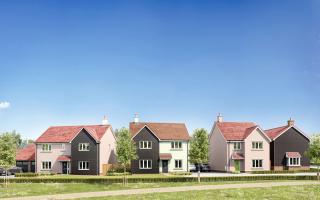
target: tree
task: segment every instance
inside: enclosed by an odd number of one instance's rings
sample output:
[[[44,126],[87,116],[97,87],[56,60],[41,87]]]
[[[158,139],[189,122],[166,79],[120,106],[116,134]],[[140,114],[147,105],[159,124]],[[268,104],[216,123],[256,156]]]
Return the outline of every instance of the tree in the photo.
[[[16,162],[16,158],[17,142],[17,135],[15,132],[9,133],[11,132],[7,132],[0,135],[0,167],[4,168],[5,172],[6,172],[5,181],[4,180],[6,188],[8,184],[8,176],[7,178],[8,171],[11,167],[15,166]]]
[[[309,144],[309,148],[306,153],[310,160],[313,164],[317,165],[318,170],[317,175],[317,179],[320,180],[320,161],[320,134],[316,134],[318,135],[313,135],[311,139],[310,146]]]
[[[208,137],[208,133],[205,129],[201,128],[202,129],[196,129],[193,134],[191,141],[190,147],[189,156],[191,162],[198,165],[198,182],[200,182],[200,165],[208,162],[209,142]]]
[[[136,148],[135,143],[131,140],[131,136],[128,129],[124,128],[121,128],[118,132],[118,136],[116,141],[117,147],[116,145],[116,150],[117,158],[118,162],[122,164],[124,168],[124,177],[123,184],[125,185],[127,184],[126,173],[126,166],[130,164],[132,160],[134,160],[138,158],[136,152]]]

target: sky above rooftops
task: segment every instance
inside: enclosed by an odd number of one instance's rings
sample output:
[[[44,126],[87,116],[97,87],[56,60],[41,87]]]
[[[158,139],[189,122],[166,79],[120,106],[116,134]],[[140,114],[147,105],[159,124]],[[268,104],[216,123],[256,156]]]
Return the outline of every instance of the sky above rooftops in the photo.
[[[100,124],[106,114],[114,129],[126,126],[132,121],[134,113],[139,113],[142,121],[167,122],[185,122],[190,133],[196,128],[205,128],[210,130],[218,112],[222,113],[226,121],[252,121],[259,124],[263,129],[284,125],[290,117],[296,120],[297,126],[308,134],[319,132],[320,98],[320,2],[291,0],[283,1],[152,1],[61,1],[0,1],[0,22],[1,28],[0,49],[0,132],[16,130],[26,137],[35,139],[50,126],[59,125]]]

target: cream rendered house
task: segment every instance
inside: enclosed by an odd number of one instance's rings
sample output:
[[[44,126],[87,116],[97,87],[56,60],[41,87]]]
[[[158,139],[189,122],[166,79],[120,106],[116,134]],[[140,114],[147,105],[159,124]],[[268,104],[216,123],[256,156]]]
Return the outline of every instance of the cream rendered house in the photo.
[[[223,122],[223,117],[219,114],[216,122],[215,122],[209,137],[209,163],[211,170],[218,171],[225,171],[229,172],[240,171],[242,172],[247,171],[270,170],[270,144],[271,140],[269,138],[261,128],[252,122]]]

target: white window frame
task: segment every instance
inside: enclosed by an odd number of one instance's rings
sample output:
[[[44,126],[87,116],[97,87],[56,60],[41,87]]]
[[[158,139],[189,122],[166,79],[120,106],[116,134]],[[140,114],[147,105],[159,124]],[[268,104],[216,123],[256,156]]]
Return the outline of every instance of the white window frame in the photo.
[[[52,162],[50,161],[42,161],[41,166],[41,170],[51,170],[52,168]]]
[[[78,161],[78,170],[85,171],[90,170],[90,165],[89,161]]]
[[[263,168],[263,159],[253,159],[252,162],[252,168],[259,168],[257,169],[261,168],[259,169]],[[261,162],[261,167],[260,165]]]
[[[263,142],[261,141],[253,141],[252,144],[252,150],[263,150]]]
[[[287,166],[301,166],[301,158],[299,157],[289,157],[291,158],[287,158]],[[297,162],[294,162],[295,161]],[[295,163],[297,164],[294,164]]]
[[[50,144],[42,144],[42,152],[51,152],[52,150],[52,145]]]
[[[182,150],[183,148],[183,146],[182,141],[172,141],[171,144],[171,149],[175,149]]]
[[[175,161],[175,169],[182,169],[183,167],[183,160],[182,159],[178,159],[176,160]],[[178,168],[177,166],[178,163]]]
[[[152,149],[152,141],[139,141],[139,149]]]
[[[148,159],[140,159],[139,162],[139,169],[152,169],[152,160]]]
[[[78,151],[90,151],[90,144],[88,143],[79,143],[78,147]]]
[[[241,150],[242,145],[241,142],[234,142],[233,145],[233,149],[237,151],[237,150]]]
[[[65,151],[65,144],[61,144],[61,151]]]

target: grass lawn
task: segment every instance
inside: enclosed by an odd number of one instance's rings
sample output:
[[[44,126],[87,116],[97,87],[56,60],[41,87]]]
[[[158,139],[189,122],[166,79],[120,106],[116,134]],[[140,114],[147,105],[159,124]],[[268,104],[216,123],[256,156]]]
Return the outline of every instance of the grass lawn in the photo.
[[[195,182],[181,182],[173,183],[175,182],[167,183],[161,182],[159,183],[129,183],[127,187],[123,187],[122,184],[115,183],[113,184],[100,184],[78,183],[11,183],[8,188],[4,188],[3,185],[0,185],[0,198],[10,197],[27,196],[45,195],[54,194],[64,194],[69,193],[88,192],[99,191],[116,190],[129,189],[146,188],[169,187],[179,186],[200,185]],[[236,182],[205,182],[201,183],[202,185],[215,184],[246,183],[238,181]],[[258,181],[261,182],[275,182],[273,181]]]
[[[228,199],[233,199],[237,200],[241,199],[275,199],[280,200],[289,199],[293,199],[300,200],[298,199],[309,200],[320,200],[320,189],[319,185],[309,185],[307,186],[290,186],[280,187],[264,188],[236,189],[214,190],[195,191],[191,191],[180,193],[158,193],[142,195],[119,196],[99,198],[86,198],[86,200],[101,200],[105,199],[112,200],[133,200],[137,199],[142,200],[172,200],[203,200],[215,199],[219,200]]]

